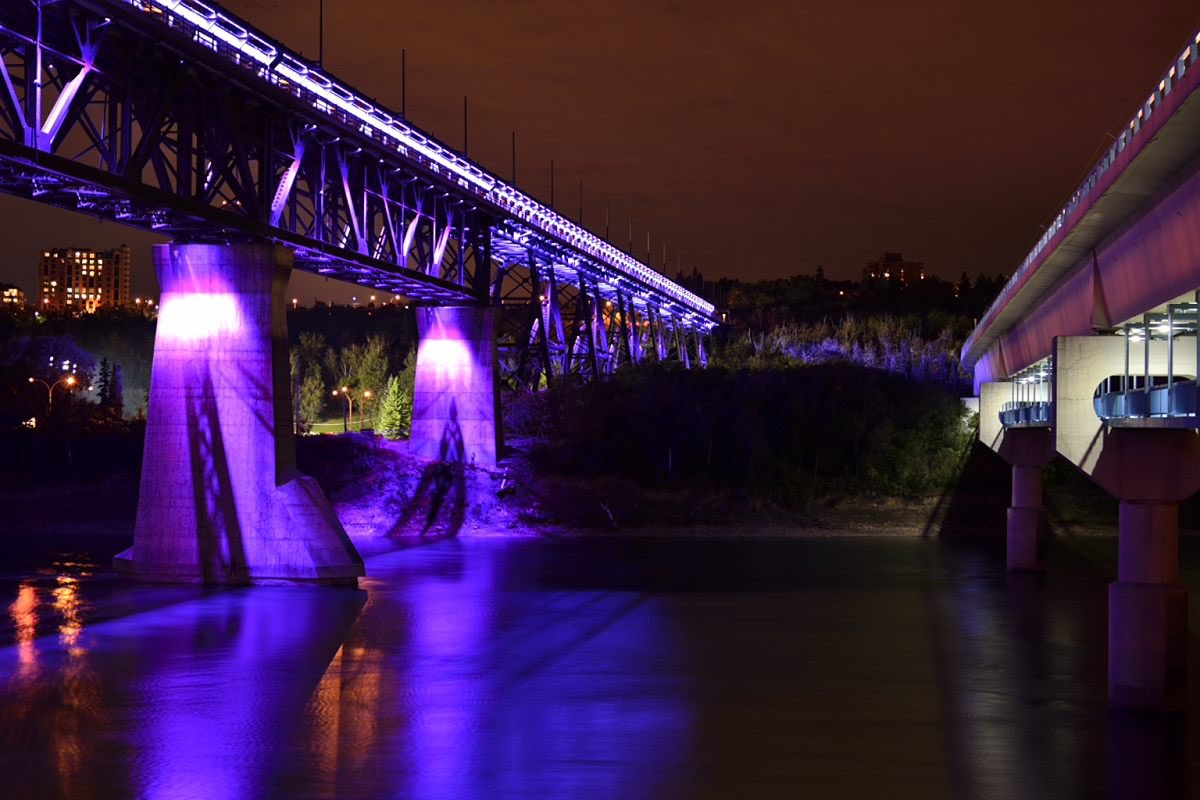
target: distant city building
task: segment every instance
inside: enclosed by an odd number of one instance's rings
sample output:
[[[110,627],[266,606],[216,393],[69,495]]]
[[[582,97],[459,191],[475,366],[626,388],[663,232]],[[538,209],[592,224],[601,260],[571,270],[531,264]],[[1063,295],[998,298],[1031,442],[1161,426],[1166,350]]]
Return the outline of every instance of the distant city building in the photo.
[[[24,292],[18,287],[12,284],[0,283],[0,304],[6,307],[15,307],[19,308],[24,307],[26,300]]]
[[[905,285],[923,280],[926,276],[924,262],[911,262],[905,261],[901,253],[883,252],[879,260],[868,263],[863,270],[863,282],[868,283],[885,281]]]
[[[93,313],[99,308],[121,307],[130,305],[131,256],[128,245],[123,245],[116,250],[97,251],[80,248],[63,248],[44,251],[39,270],[39,309],[52,312]]]

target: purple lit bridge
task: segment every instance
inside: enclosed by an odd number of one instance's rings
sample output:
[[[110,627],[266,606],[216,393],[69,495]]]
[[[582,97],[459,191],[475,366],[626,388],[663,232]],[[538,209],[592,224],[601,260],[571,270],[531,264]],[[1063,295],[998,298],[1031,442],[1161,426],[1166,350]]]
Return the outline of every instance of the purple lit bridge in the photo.
[[[136,576],[165,580],[354,582],[363,565],[316,483],[296,471],[292,441],[284,293],[293,267],[403,296],[420,307],[412,447],[418,454],[464,464],[495,465],[500,443],[498,383],[502,379],[535,386],[568,378],[597,379],[647,358],[703,367],[706,338],[716,324],[712,305],[503,181],[218,7],[190,0],[33,0],[0,4],[0,191],[159,233],[174,241],[156,248],[154,260],[162,294],[151,383],[145,458],[134,547],[118,558],[118,567]]]
[[[1039,537],[1042,515],[1041,467],[1058,454],[1120,501],[1118,578],[1109,588],[1109,703],[1117,707],[1175,709],[1186,701],[1187,597],[1178,580],[1178,503],[1200,490],[1200,415],[1196,400],[1200,353],[1197,347],[1200,295],[1200,33],[1192,36],[1017,270],[963,347],[963,363],[973,364],[980,405],[980,438],[1013,465],[1012,504],[1008,513],[1008,566],[1015,570],[1040,568]]]

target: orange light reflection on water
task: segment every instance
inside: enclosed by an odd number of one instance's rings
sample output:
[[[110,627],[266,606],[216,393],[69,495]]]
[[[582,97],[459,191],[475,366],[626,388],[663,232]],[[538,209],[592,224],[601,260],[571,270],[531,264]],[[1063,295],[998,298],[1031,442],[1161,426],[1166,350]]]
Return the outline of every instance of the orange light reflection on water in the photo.
[[[69,575],[60,575],[56,577],[57,586],[53,591],[54,601],[53,605],[60,617],[60,623],[58,628],[60,641],[71,656],[79,656],[86,653],[86,649],[80,646],[80,638],[83,628],[78,582],[77,578]]]
[[[30,582],[24,581],[19,585],[17,597],[9,607],[9,613],[14,626],[19,665],[18,678],[28,678],[36,675],[38,655],[36,644],[39,600],[36,587]]]

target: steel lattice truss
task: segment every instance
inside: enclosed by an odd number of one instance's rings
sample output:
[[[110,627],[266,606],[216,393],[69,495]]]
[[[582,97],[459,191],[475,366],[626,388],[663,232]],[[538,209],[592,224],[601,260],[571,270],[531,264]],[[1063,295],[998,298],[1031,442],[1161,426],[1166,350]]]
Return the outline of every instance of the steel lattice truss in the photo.
[[[478,167],[220,9],[191,0],[0,0],[0,191],[160,233],[180,241],[272,240],[292,248],[298,267],[431,304],[490,304],[524,307],[500,346],[526,350],[510,369],[525,375],[604,374],[623,361],[636,362],[647,352],[665,358],[702,358],[701,337],[714,327],[712,306]]]

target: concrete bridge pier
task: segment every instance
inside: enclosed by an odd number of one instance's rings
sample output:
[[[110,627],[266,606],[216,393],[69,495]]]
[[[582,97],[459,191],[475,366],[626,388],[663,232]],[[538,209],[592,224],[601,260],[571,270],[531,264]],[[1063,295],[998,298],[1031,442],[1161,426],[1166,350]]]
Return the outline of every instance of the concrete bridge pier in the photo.
[[[417,355],[410,448],[415,455],[444,462],[494,467],[502,447],[495,333],[496,309],[486,307],[418,308],[417,315],[419,341]]]
[[[1043,565],[1045,514],[1042,503],[1042,475],[1044,466],[1055,456],[1053,433],[1049,427],[1006,428],[1000,423],[999,416],[1002,405],[1011,398],[1011,387],[1005,382],[983,384],[980,388],[980,439],[1012,466],[1011,504],[1007,513],[1006,546],[1006,563],[1008,571],[1040,571]]]
[[[293,262],[290,250],[266,244],[206,245],[156,245],[153,256],[161,293],[151,375],[143,464],[133,546],[114,558],[118,572],[140,580],[213,583],[308,582],[354,585],[364,565],[315,479],[298,473],[295,464],[284,293]]]
[[[1178,504],[1171,502],[1140,502],[1123,500],[1120,504],[1118,580],[1111,583],[1108,590],[1109,638],[1109,704],[1114,707],[1180,710],[1186,705],[1187,633],[1187,593],[1178,582]]]
[[[1100,382],[1123,371],[1124,341],[1120,336],[1057,337],[1056,341],[1055,409],[1056,449],[1120,502],[1118,579],[1109,585],[1108,604],[1109,621],[1108,704],[1116,708],[1162,710],[1181,709],[1186,701],[1187,593],[1178,582],[1178,504],[1200,488],[1200,435],[1196,430],[1150,426],[1110,427],[1097,416],[1092,399]],[[1151,374],[1165,374],[1165,346],[1160,354],[1153,343],[1149,356]]]
[[[1040,571],[1043,566],[1041,533],[1043,526],[1044,510],[1042,506],[1042,462],[1031,465],[1012,464],[1012,501],[1007,513],[1006,544],[1006,566],[1009,571]]]

